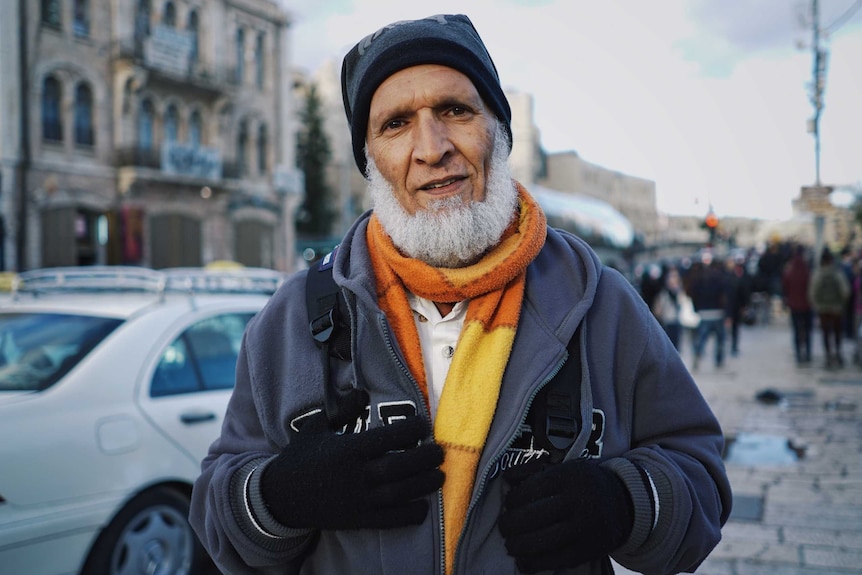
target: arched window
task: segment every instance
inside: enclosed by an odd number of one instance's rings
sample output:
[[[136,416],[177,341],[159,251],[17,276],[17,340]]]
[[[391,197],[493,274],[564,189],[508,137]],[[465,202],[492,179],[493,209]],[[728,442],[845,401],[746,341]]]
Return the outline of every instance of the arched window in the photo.
[[[256,37],[255,56],[255,79],[257,87],[262,89],[264,82],[264,35],[261,31]]]
[[[47,76],[43,82],[42,103],[42,131],[44,140],[59,141],[63,141],[62,102],[62,88],[60,82],[53,76]]]
[[[172,104],[168,106],[165,114],[164,125],[164,140],[170,142],[176,142],[178,138],[179,118],[179,114],[175,105]]]
[[[190,63],[193,67],[197,63],[198,59],[199,41],[199,19],[197,10],[191,10],[188,15],[187,30],[191,33],[192,39],[192,47],[190,57]]]
[[[76,37],[88,37],[90,34],[90,11],[89,0],[74,0],[73,15],[73,30]]]
[[[267,131],[265,125],[261,125],[258,130],[257,145],[257,151],[258,171],[261,175],[266,174],[267,168]]]
[[[94,145],[93,112],[93,101],[92,92],[89,86],[82,82],[76,87],[75,96],[75,114],[74,118],[75,130],[75,144],[90,146]]]
[[[175,6],[173,2],[169,0],[164,6],[163,25],[173,28],[176,26],[176,10]]]
[[[242,120],[240,123],[237,138],[237,162],[240,175],[244,175],[248,173],[248,164],[247,160],[248,152],[247,146],[248,138],[248,126],[246,121]]]
[[[41,21],[43,25],[57,29],[61,29],[62,25],[60,1],[58,0],[42,0],[41,5]]]
[[[154,121],[155,113],[154,106],[151,100],[147,99],[142,101],[139,113],[138,126],[138,146],[140,150],[149,151],[153,150],[154,138]]]
[[[244,44],[245,44],[244,31],[241,27],[236,32],[236,74],[235,78],[237,83],[241,85],[244,75],[244,53],[245,49]]]
[[[200,146],[201,142],[202,124],[202,119],[199,110],[194,110],[191,115],[189,125],[189,135],[188,139],[189,143],[196,147]]]

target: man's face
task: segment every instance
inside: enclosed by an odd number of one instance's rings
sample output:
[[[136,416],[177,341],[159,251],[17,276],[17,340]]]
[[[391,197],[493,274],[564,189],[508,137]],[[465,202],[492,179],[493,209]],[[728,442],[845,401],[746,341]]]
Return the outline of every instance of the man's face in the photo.
[[[496,120],[467,76],[451,68],[439,65],[419,65],[396,72],[381,84],[372,97],[366,138],[368,153],[385,179],[391,184],[395,196],[406,212],[411,215],[449,198],[459,197],[464,204],[484,201],[494,139]]]

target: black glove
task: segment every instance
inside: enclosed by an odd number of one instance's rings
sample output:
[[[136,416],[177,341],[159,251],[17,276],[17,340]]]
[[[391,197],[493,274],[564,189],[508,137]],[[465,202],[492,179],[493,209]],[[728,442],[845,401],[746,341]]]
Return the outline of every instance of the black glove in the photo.
[[[571,460],[538,469],[529,465],[514,468],[504,476],[511,486],[498,524],[508,552],[515,559],[519,570],[526,573],[575,567],[591,560],[602,558],[623,545],[630,535],[633,525],[633,507],[626,487],[615,473],[590,460]]]
[[[422,523],[428,511],[427,496],[442,487],[444,475],[439,466],[443,460],[443,449],[436,443],[418,443],[431,435],[428,424],[418,416],[358,433],[336,434],[322,425],[306,424],[278,456],[267,464],[259,481],[264,502],[275,519],[287,527],[338,530],[336,529],[393,528]]]

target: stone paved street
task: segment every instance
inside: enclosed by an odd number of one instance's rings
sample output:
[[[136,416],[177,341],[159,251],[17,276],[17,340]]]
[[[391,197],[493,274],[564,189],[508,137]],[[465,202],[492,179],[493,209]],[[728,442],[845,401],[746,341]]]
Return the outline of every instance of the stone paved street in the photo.
[[[794,362],[788,320],[784,315],[774,318],[771,324],[744,328],[741,334],[739,357],[729,357],[721,369],[713,367],[711,341],[707,347],[707,355],[693,374],[720,421],[728,440],[727,470],[734,490],[734,511],[723,531],[722,542],[696,572],[701,575],[813,575],[862,573],[862,370],[853,364],[851,346],[844,344],[845,368],[826,371],[819,331],[814,336],[812,367],[798,368]],[[691,369],[690,341],[681,352]],[[632,573],[616,565],[617,574]]]

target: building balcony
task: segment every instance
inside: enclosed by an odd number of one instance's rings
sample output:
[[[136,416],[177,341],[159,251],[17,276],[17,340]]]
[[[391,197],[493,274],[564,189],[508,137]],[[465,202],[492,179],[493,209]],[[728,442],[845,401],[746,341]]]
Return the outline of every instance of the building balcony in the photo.
[[[235,90],[237,83],[235,70],[226,66],[219,67],[204,63],[191,53],[185,53],[180,49],[176,54],[167,49],[159,50],[152,48],[148,38],[130,38],[116,42],[114,50],[115,61],[121,65],[130,64],[146,71],[147,84],[166,87],[172,90],[190,91],[209,99],[215,99]]]

